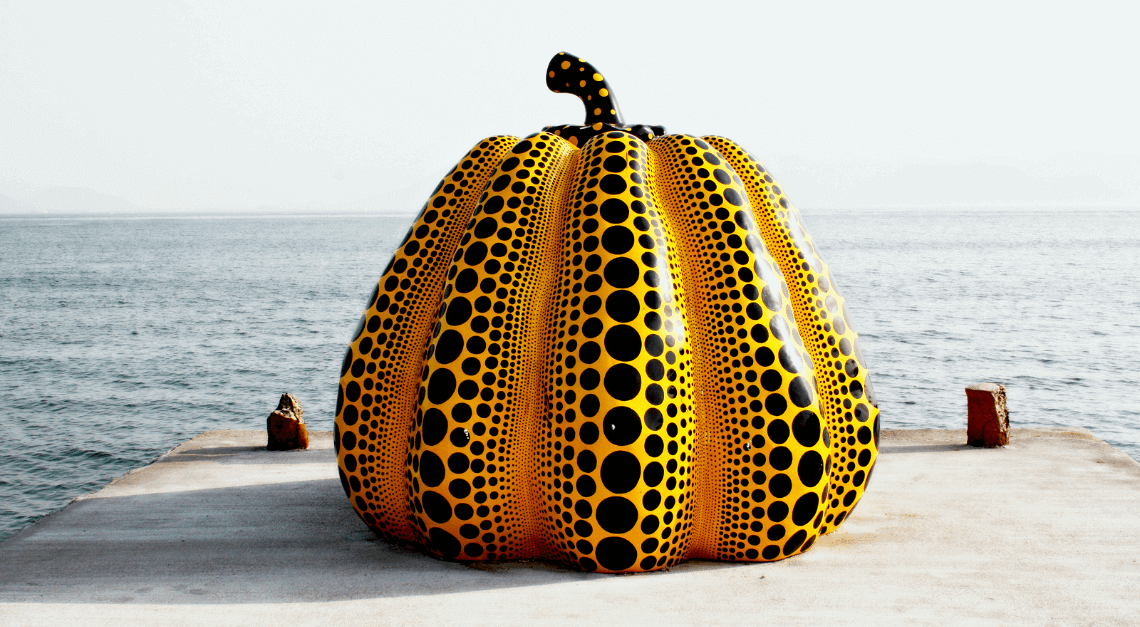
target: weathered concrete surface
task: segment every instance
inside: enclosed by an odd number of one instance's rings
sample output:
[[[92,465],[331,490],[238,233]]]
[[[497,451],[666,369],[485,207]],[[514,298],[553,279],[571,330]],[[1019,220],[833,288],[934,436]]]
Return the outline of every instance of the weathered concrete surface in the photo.
[[[803,555],[777,563],[749,565],[693,562],[658,573],[624,576],[571,573],[538,563],[473,567],[441,561],[375,540],[349,507],[337,481],[329,433],[314,433],[310,450],[279,453],[265,451],[265,431],[219,431],[202,434],[146,468],[131,473],[0,543],[0,626],[154,624],[205,625],[518,624],[805,624],[1136,625],[1140,618],[1140,464],[1083,431],[1017,430],[1006,449],[968,448],[963,430],[884,431],[880,460],[867,495],[849,522]]]

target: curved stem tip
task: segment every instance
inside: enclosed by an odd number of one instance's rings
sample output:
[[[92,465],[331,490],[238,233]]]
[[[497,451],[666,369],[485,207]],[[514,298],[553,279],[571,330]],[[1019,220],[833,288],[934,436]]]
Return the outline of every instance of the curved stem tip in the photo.
[[[586,126],[601,123],[619,125],[623,123],[619,107],[612,91],[602,75],[589,63],[567,52],[560,52],[553,57],[548,65],[546,82],[549,89],[556,93],[570,93],[579,97],[586,108]]]

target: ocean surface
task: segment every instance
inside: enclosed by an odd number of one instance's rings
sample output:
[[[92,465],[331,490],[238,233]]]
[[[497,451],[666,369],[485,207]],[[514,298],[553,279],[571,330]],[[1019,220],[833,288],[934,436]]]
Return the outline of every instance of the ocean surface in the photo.
[[[341,357],[372,287],[412,220],[409,216],[289,216],[0,217],[0,539],[207,429],[261,429],[283,391],[298,396],[311,429],[331,431]],[[965,385],[993,380],[1006,385],[1013,426],[1083,427],[1139,460],[1140,454],[1140,211],[804,211],[804,219],[843,293],[871,369],[885,428],[964,428],[966,419]]]

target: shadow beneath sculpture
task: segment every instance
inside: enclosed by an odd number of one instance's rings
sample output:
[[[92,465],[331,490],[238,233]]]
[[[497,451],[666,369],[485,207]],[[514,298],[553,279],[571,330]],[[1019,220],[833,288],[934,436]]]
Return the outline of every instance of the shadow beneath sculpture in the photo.
[[[880,449],[881,454],[889,453],[894,454],[921,453],[930,452],[948,452],[966,450],[972,447],[965,444],[932,444],[930,445],[907,445],[885,446]]]
[[[614,576],[574,572],[544,562],[478,563],[471,565],[448,562],[377,539],[349,506],[336,475],[330,440],[326,447],[291,453],[274,453],[248,446],[181,447],[155,464],[124,477],[101,492],[75,501],[64,510],[40,521],[0,544],[0,603],[43,602],[73,603],[78,599],[96,603],[195,604],[288,603],[438,595],[481,590],[604,581]],[[673,573],[743,566],[699,561],[640,577],[668,577]],[[324,477],[294,480],[298,474]],[[220,482],[237,485],[206,487]]]

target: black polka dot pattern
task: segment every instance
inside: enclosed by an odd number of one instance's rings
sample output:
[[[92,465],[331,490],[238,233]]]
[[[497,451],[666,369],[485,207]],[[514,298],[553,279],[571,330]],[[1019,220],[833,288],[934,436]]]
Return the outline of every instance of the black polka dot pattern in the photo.
[[[638,124],[630,125],[623,123],[616,98],[604,77],[589,63],[567,52],[561,52],[553,57],[547,68],[547,87],[555,93],[570,93],[579,97],[586,108],[586,124],[578,125],[569,124],[544,127],[543,131],[559,136],[574,146],[581,147],[590,139],[601,134],[617,131],[629,133],[645,141],[664,135],[666,130],[662,126]]]
[[[795,331],[795,319],[785,305],[786,286],[755,225],[741,181],[714,148],[699,138],[676,135],[657,139],[649,144],[657,160],[653,188],[685,259],[686,306],[689,317],[698,388],[705,391],[705,402],[698,406],[697,425],[704,436],[696,455],[703,461],[699,478],[698,536],[691,555],[722,560],[772,560],[795,554],[815,541],[823,519],[822,503],[828,487],[822,479],[828,452],[811,377],[811,362]]]
[[[560,192],[575,150],[553,135],[541,133],[517,143],[498,167],[454,254],[436,324],[423,361],[419,405],[409,439],[408,475],[413,519],[432,550],[447,558],[514,559],[533,556],[537,521],[531,486],[535,445],[534,429],[544,408],[534,403],[529,392],[545,384],[546,372],[536,356],[544,354],[547,302],[556,271],[553,252],[559,244],[562,204]]]
[[[406,477],[407,439],[418,405],[417,393],[422,371],[422,351],[432,334],[436,310],[452,259],[468,221],[494,170],[518,141],[515,137],[490,137],[473,148],[441,182],[417,218],[380,279],[343,362],[334,429],[342,485],[359,515],[380,536],[393,541],[419,541],[410,512]],[[430,436],[439,436],[438,423]]]
[[[549,420],[544,424],[539,451],[541,488],[547,513],[546,540],[561,561],[589,571],[610,572],[656,569],[685,559],[693,534],[695,421],[693,383],[678,269],[665,226],[651,198],[647,181],[649,152],[645,143],[629,133],[609,132],[584,143],[567,199],[569,207],[562,234],[561,269],[552,297],[548,344],[553,348],[547,363]]]
[[[844,300],[838,291],[830,272],[803,226],[798,209],[787,199],[779,185],[757,160],[730,139],[706,136],[705,141],[715,147],[742,178],[756,219],[768,248],[776,259],[791,289],[790,300],[801,332],[816,367],[815,377],[831,441],[830,480],[832,485],[822,530],[825,534],[835,529],[850,513],[865,490],[876,459],[880,427],[879,409],[856,333],[851,327]]]
[[[549,559],[580,570],[611,573],[657,570],[690,558],[766,562],[799,554],[844,521],[865,489],[878,453],[879,415],[862,354],[833,279],[783,192],[761,165],[728,139],[662,135],[663,128],[623,124],[608,85],[592,66],[564,52],[547,69],[550,88],[575,93],[587,104],[587,125],[553,127],[525,139],[495,136],[480,143],[442,180],[378,282],[343,360],[334,435],[341,484],[358,514],[381,538],[420,546],[448,560]]]

